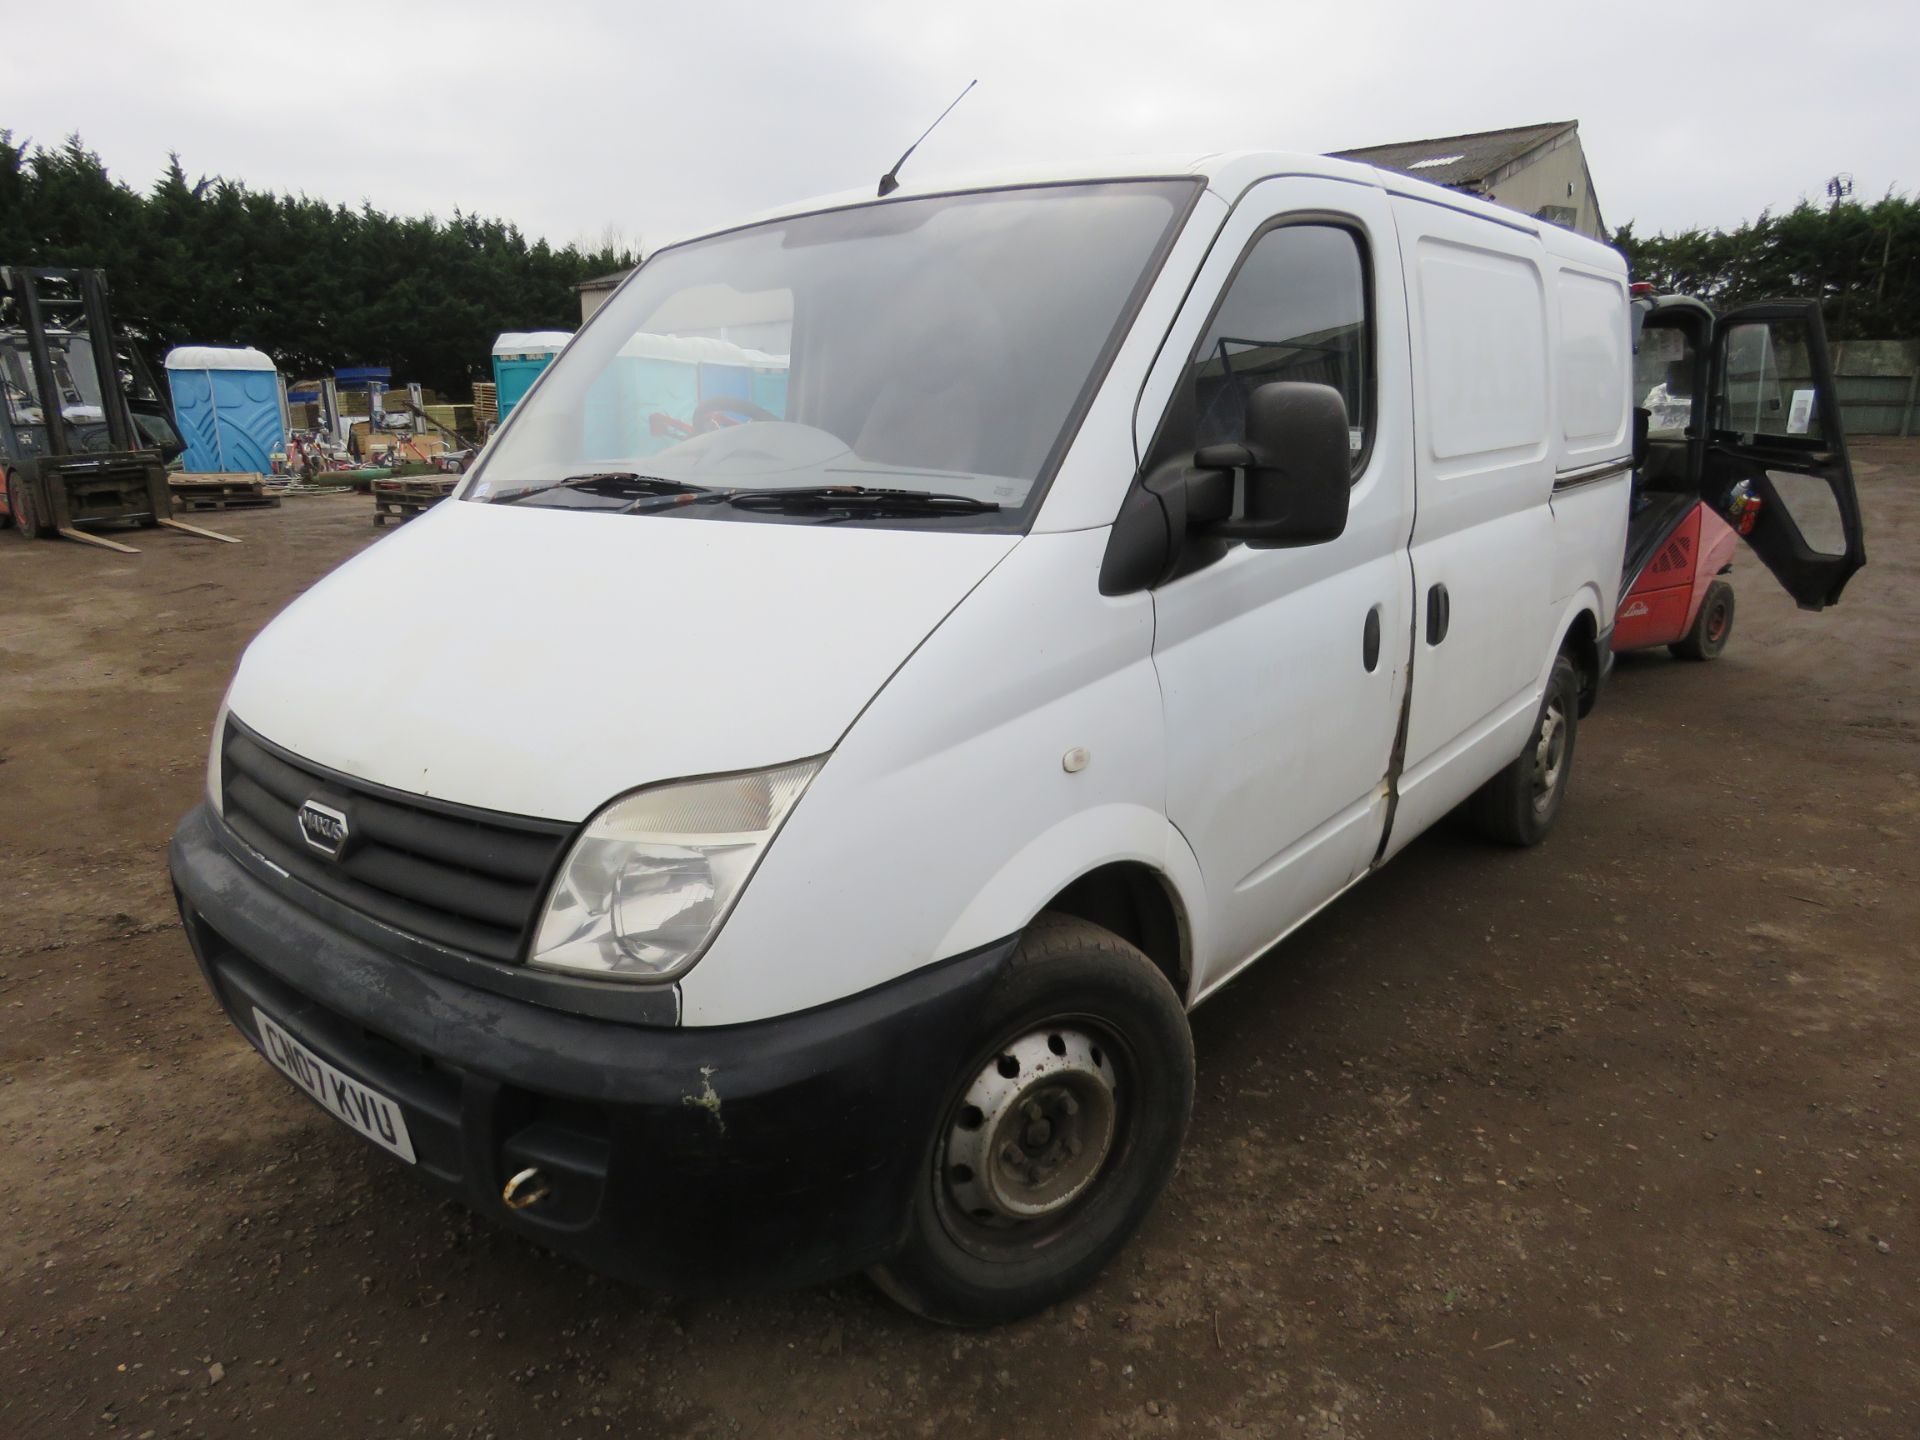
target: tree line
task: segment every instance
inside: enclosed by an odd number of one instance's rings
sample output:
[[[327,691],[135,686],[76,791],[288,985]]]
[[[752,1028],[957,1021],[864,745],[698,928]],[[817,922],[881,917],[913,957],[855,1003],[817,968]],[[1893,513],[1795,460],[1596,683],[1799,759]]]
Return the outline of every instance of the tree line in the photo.
[[[58,147],[28,146],[0,129],[0,264],[97,267],[107,270],[114,321],[156,359],[178,344],[252,345],[269,354],[290,379],[360,364],[389,364],[396,382],[417,381],[455,398],[488,372],[492,341],[503,330],[577,327],[579,311],[574,285],[585,278],[629,267],[638,258],[623,248],[556,247],[526,237],[511,223],[456,212],[451,219],[409,217],[262,191],[222,177],[189,180],[176,155],[163,176],[144,194],[112,176],[77,135]]]
[[[1766,213],[1731,230],[1690,230],[1671,235],[1638,236],[1629,223],[1614,234],[1613,243],[1628,256],[1634,279],[1651,281],[1658,290],[1694,294],[1720,307],[1769,297],[1820,298],[1827,330],[1832,339],[1920,339],[1920,201],[1891,192],[1876,202],[1862,203],[1847,199],[1822,207],[1804,201],[1781,214]]]
[[[574,328],[579,280],[632,266],[638,257],[618,245],[553,247],[502,221],[459,213],[444,221],[261,191],[219,176],[190,182],[177,157],[145,194],[114,178],[77,135],[58,147],[29,147],[0,129],[0,263],[99,266],[109,271],[115,319],[156,356],[177,343],[252,345],[268,353],[291,379],[356,364],[390,364],[396,381],[416,380],[454,396],[487,371],[491,342],[502,329]],[[1832,338],[1920,338],[1920,200],[1891,193],[1872,203],[1801,204],[1732,228],[1640,237],[1629,223],[1612,236],[1639,279],[1725,305],[1774,296],[1819,297]]]

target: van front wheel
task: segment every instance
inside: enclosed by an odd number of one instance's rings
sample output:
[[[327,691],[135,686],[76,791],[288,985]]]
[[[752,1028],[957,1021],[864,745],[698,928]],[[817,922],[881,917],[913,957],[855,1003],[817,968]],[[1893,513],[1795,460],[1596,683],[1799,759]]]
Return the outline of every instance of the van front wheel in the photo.
[[[1176,1166],[1191,1107],[1195,1074],[1191,1038],[1181,1002],[1166,978],[1141,951],[1099,925],[1045,914],[1031,927],[983,1009],[976,1043],[949,1089],[912,1198],[908,1239],[900,1252],[871,1273],[883,1291],[916,1313],[947,1324],[988,1325],[1024,1316],[1075,1293],[1092,1279],[1138,1227]]]
[[[1573,765],[1580,698],[1580,674],[1571,659],[1562,653],[1555,661],[1533,731],[1522,754],[1471,797],[1467,803],[1468,814],[1481,834],[1491,841],[1518,846],[1539,844],[1551,829],[1564,800]]]

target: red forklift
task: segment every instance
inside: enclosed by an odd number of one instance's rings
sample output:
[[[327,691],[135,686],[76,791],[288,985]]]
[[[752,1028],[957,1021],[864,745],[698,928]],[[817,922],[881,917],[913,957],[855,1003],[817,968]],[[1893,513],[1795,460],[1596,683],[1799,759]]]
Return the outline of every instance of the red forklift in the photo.
[[[1677,657],[1704,662],[1720,655],[1732,634],[1735,594],[1726,577],[1742,539],[1802,608],[1818,610],[1837,601],[1848,580],[1865,562],[1862,528],[1818,301],[1772,301],[1743,306],[1723,316],[1692,296],[1654,296],[1651,285],[1634,286],[1634,390],[1640,422],[1622,589],[1612,641],[1614,653],[1665,646]]]
[[[0,430],[0,524],[9,523],[26,539],[52,534],[122,553],[137,553],[135,548],[98,532],[104,529],[165,527],[203,538],[236,543],[235,538],[173,519],[166,464],[184,449],[167,406],[135,347],[117,340],[108,317],[106,276],[100,270],[0,266],[0,387],[4,388],[5,424]]]

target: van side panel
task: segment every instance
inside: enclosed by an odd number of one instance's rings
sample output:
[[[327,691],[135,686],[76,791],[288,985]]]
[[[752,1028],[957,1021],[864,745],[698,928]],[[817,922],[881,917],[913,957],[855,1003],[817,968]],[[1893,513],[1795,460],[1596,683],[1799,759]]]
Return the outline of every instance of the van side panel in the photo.
[[[1554,524],[1550,504],[1555,469],[1556,377],[1545,250],[1530,231],[1422,201],[1397,196],[1393,203],[1406,265],[1414,371],[1417,509],[1411,547],[1417,607],[1413,688],[1399,805],[1388,850],[1397,849],[1517,755],[1532,720],[1542,655],[1548,652],[1554,620]]]
[[[1419,236],[1411,260],[1420,294],[1418,341],[1426,400],[1423,419],[1427,434],[1423,480],[1481,479],[1486,487],[1523,498],[1534,478],[1526,468],[1544,457],[1549,402],[1546,319],[1540,266],[1525,238],[1482,225],[1472,241],[1431,234]],[[1441,211],[1448,226],[1465,230],[1470,223]]]
[[[1625,264],[1611,252],[1601,252],[1590,261],[1556,257],[1560,435],[1552,506],[1555,522],[1554,599],[1562,615],[1561,630],[1579,608],[1593,609],[1596,629],[1603,634],[1614,622],[1629,511],[1632,412],[1630,314]],[[1585,596],[1579,606],[1570,605],[1576,596]]]
[[[1628,388],[1630,373],[1629,307],[1624,275],[1607,275],[1563,264],[1556,268],[1555,283],[1559,322],[1558,377],[1561,442],[1558,468],[1563,472],[1628,455],[1630,449]]]

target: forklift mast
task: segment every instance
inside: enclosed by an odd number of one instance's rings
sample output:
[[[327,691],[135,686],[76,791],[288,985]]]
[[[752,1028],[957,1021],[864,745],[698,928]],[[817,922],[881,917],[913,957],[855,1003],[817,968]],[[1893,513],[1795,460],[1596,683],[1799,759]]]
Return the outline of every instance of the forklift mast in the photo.
[[[16,529],[28,539],[49,532],[126,554],[135,548],[93,532],[97,526],[129,523],[144,527],[162,526],[202,537],[236,543],[233,538],[172,519],[170,490],[162,456],[141,436],[119,374],[104,273],[97,269],[0,266],[0,296],[10,299],[39,401],[45,437],[37,453],[0,454],[7,465],[5,507]],[[76,449],[70,440],[69,421],[49,338],[51,309],[80,311],[63,329],[87,340],[106,437],[105,450]],[[56,299],[45,291],[49,284],[72,292]]]
[[[40,292],[40,281],[65,280],[77,288],[84,324],[68,328],[81,331],[89,340],[111,451],[121,454],[141,448],[136,442],[130,408],[118,379],[104,273],[95,269],[34,269],[0,266],[0,285],[14,301],[27,341],[31,366],[44,413],[57,417],[59,394],[47,339],[47,304]],[[60,457],[70,453],[64,425],[49,417],[46,440],[48,453]]]

